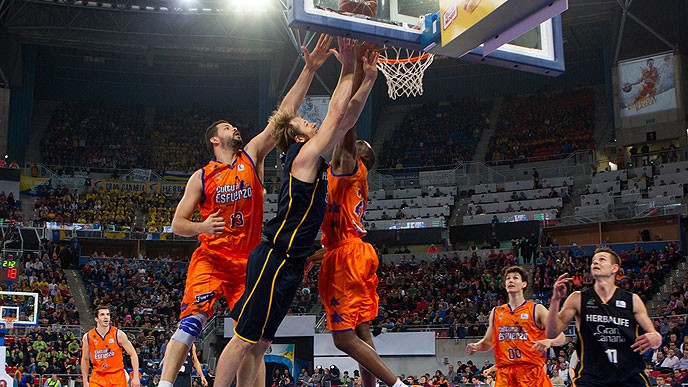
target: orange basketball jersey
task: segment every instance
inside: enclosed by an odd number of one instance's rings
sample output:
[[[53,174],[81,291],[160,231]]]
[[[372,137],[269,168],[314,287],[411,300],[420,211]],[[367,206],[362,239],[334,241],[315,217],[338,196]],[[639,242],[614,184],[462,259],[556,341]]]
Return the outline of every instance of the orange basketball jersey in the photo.
[[[117,372],[123,370],[123,350],[120,345],[117,338],[117,329],[114,327],[110,327],[107,333],[103,337],[98,333],[95,328],[91,329],[88,333],[88,343],[90,351],[90,358],[93,365],[93,371],[101,374]]]
[[[331,165],[327,170],[328,178],[327,206],[322,228],[323,234],[322,243],[328,250],[336,246],[339,242],[352,238],[360,238],[366,235],[367,231],[363,228],[363,219],[367,206],[368,189],[367,180],[367,169],[359,157],[355,170],[352,174],[337,175],[333,173]]]
[[[200,206],[201,215],[203,220],[219,209],[225,222],[224,233],[217,235],[201,234],[198,238],[201,243],[201,248],[207,248],[224,255],[231,255],[248,256],[252,250],[260,242],[263,217],[263,186],[256,172],[253,160],[243,150],[238,152],[236,160],[232,165],[221,163],[213,160],[202,169],[203,197]]]
[[[529,364],[541,366],[545,364],[547,357],[543,353],[531,348],[536,341],[546,339],[544,328],[537,325],[536,320],[535,309],[537,304],[531,301],[527,301],[512,311],[509,304],[497,306],[494,310],[492,340],[492,345],[497,367],[503,367],[522,364]]]

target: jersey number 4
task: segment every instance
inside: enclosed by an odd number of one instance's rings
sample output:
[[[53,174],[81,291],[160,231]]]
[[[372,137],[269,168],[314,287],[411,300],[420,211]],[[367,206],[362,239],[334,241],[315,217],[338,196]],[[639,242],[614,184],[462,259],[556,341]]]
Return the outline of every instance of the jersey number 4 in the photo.
[[[244,218],[242,213],[241,212],[237,212],[231,215],[230,214],[231,228],[242,227],[244,224]]]

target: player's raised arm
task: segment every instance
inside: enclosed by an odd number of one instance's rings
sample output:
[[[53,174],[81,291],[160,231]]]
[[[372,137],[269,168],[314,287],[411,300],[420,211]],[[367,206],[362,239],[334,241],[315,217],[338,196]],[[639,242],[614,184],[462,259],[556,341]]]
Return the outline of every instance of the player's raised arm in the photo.
[[[293,112],[297,111],[304,99],[317,71],[326,61],[332,53],[330,48],[333,38],[331,35],[322,34],[312,52],[305,46],[301,46],[305,63],[304,68],[294,84],[281,102],[279,109]],[[272,130],[272,126],[269,122],[265,129],[251,140],[244,148],[256,164],[256,167],[262,170],[263,162],[266,156],[275,146],[275,142],[271,134]]]
[[[327,114],[317,134],[305,144],[293,162],[292,175],[302,181],[313,181],[316,168],[320,161],[320,156],[333,148],[351,126],[346,127],[340,125],[347,111],[348,105],[352,95],[353,78],[356,59],[354,53],[355,41],[350,39],[338,38],[339,51],[332,50],[334,54],[342,65],[339,80],[331,98]]]
[[[581,299],[581,295],[579,291],[574,292],[567,298],[561,311],[559,311],[562,299],[566,297],[567,292],[566,287],[568,282],[572,280],[567,273],[563,273],[557,280],[554,285],[552,298],[545,323],[545,331],[548,339],[552,339],[556,338],[562,333],[575,317],[579,315]]]
[[[633,308],[635,319],[640,326],[646,333],[636,338],[635,342],[631,346],[634,350],[636,352],[643,354],[649,350],[659,348],[662,342],[662,337],[660,333],[656,331],[652,322],[648,315],[647,310],[643,302],[637,294],[633,294]]]
[[[372,50],[365,52],[361,59],[364,78],[361,84],[349,102],[347,108],[347,112],[340,124],[342,127],[347,128],[354,126],[366,104],[366,101],[373,87],[378,75],[378,70],[376,64],[378,60],[379,52]]]
[[[483,338],[477,342],[473,343],[469,343],[466,348],[466,352],[468,355],[472,355],[477,352],[484,352],[490,350],[492,347],[493,321],[495,311],[494,307],[490,313],[488,327],[485,334]]]
[[[140,387],[139,363],[139,359],[137,354],[132,344],[129,340],[126,334],[122,331],[118,329],[117,332],[117,339],[122,347],[127,353],[131,359],[131,363],[133,370],[133,374],[130,383],[130,387]]]
[[[90,363],[89,359],[90,353],[90,349],[88,341],[88,332],[82,336],[82,346],[81,367],[82,379],[83,387],[89,387],[89,375]]]
[[[192,215],[200,203],[203,197],[202,186],[202,175],[201,170],[197,170],[189,179],[186,186],[184,194],[177,207],[172,222],[172,232],[180,236],[191,237],[196,236],[202,233],[211,234],[221,234],[225,225],[224,219],[219,215],[219,211],[210,215],[202,222],[195,222],[191,220]]]

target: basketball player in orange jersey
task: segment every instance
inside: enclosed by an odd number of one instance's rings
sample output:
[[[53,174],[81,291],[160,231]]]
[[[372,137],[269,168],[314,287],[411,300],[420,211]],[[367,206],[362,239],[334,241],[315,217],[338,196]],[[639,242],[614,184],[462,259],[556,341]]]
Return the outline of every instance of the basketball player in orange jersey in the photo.
[[[404,385],[381,359],[375,350],[370,330],[370,323],[378,314],[377,274],[378,258],[374,248],[360,239],[367,233],[363,226],[363,217],[366,209],[368,193],[367,172],[375,164],[375,153],[368,143],[362,140],[356,141],[356,129],[354,126],[335,148],[327,173],[328,185],[327,205],[322,228],[323,234],[322,243],[326,248],[318,280],[319,291],[327,316],[327,325],[332,334],[335,346],[358,362],[364,387],[375,387],[377,377],[389,386],[400,387]]]
[[[200,335],[203,325],[212,316],[214,302],[224,295],[231,309],[244,292],[247,260],[250,253],[260,242],[263,217],[263,167],[265,156],[274,148],[275,143],[271,136],[273,124],[269,124],[242,149],[242,138],[238,129],[226,121],[217,121],[206,130],[205,142],[213,151],[215,158],[191,176],[173,218],[172,229],[175,234],[189,237],[198,235],[200,246],[192,255],[187,274],[184,296],[182,301],[179,327],[170,340],[164,358],[160,387],[172,387],[191,346]],[[330,55],[331,36],[322,35],[312,53],[303,47],[305,66],[296,82],[283,100],[279,108],[296,111],[300,106],[317,71]],[[261,358],[247,357],[248,361],[242,364],[239,376],[241,386],[264,385],[264,365]],[[203,222],[192,222],[191,217],[196,208],[200,209]]]
[[[140,387],[139,360],[135,350],[125,333],[110,325],[110,312],[108,308],[103,306],[98,306],[95,311],[95,317],[96,327],[87,332],[82,339],[82,346],[81,369],[84,387],[98,387],[127,386],[126,373],[124,369],[122,348],[126,351],[130,358],[133,370],[131,381],[131,387]],[[89,359],[94,367],[89,379]]]
[[[334,148],[327,174],[328,187],[326,212],[322,226],[322,243],[326,251],[324,255],[318,281],[319,292],[327,315],[327,324],[336,347],[358,361],[363,387],[375,387],[377,377],[389,386],[399,387],[404,385],[381,359],[375,350],[370,330],[370,323],[378,314],[377,274],[378,258],[374,248],[360,239],[368,233],[362,225],[368,198],[367,172],[375,165],[375,152],[367,142],[358,139],[355,124]],[[353,89],[357,91],[363,80],[362,56],[369,46],[365,45],[358,49]],[[309,257],[309,262],[314,262],[313,257]]]
[[[552,383],[546,373],[545,366],[547,359],[547,353],[551,345],[562,345],[566,342],[564,334],[560,333],[556,339],[547,339],[545,335],[545,322],[548,311],[543,305],[525,300],[523,292],[528,282],[527,275],[524,269],[518,266],[504,268],[503,275],[506,289],[509,299],[508,303],[495,307],[490,314],[488,328],[484,338],[475,343],[467,344],[466,353],[471,355],[478,351],[482,352],[493,349],[497,371],[495,379],[495,387],[510,387],[517,386],[529,387],[536,386],[551,387]]]

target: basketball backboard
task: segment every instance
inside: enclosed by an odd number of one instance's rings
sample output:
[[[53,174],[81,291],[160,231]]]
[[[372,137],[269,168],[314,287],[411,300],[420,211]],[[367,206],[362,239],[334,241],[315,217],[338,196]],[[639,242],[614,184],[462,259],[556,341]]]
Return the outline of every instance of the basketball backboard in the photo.
[[[389,46],[402,47],[470,61],[490,64],[553,76],[561,74],[564,70],[563,50],[560,13],[567,9],[567,0],[378,0],[378,9],[375,18],[338,11],[339,0],[293,0],[289,10],[289,26],[296,28],[365,40]]]
[[[33,326],[37,325],[39,299],[37,293],[6,291],[0,291],[0,324],[5,324],[10,321],[14,327],[21,326]]]

